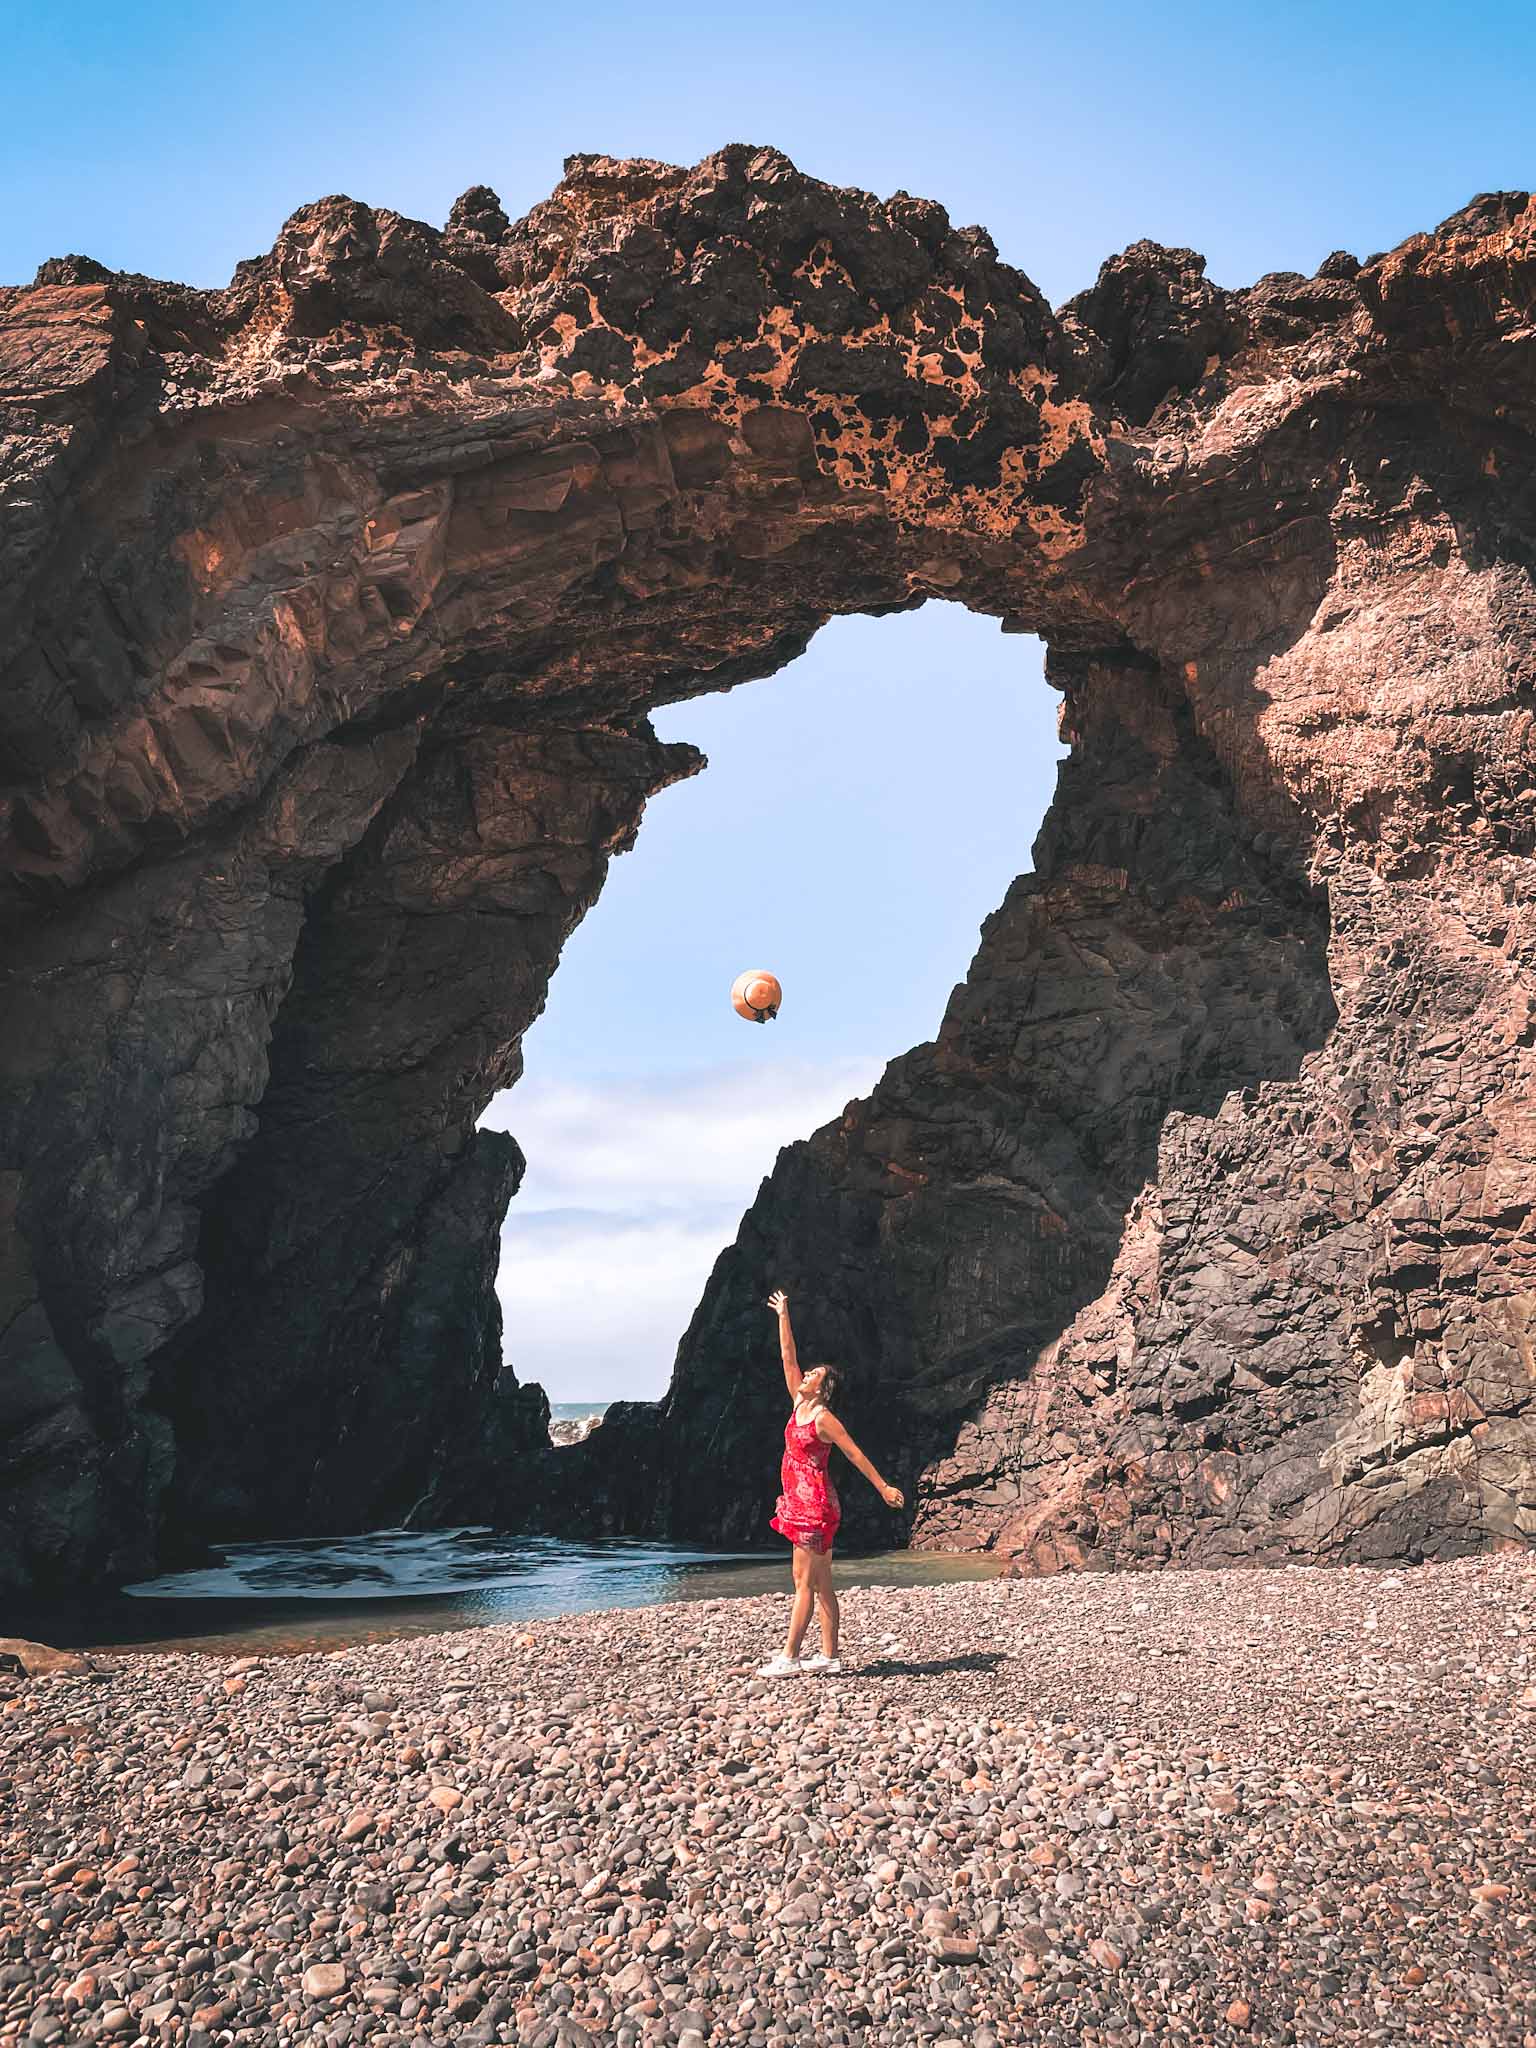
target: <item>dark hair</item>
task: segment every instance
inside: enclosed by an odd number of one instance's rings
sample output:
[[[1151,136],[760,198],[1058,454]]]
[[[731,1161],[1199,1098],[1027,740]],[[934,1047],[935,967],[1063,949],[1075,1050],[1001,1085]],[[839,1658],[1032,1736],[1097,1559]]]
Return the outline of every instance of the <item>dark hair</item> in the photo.
[[[820,1369],[823,1375],[818,1397],[821,1403],[835,1412],[835,1402],[839,1389],[840,1380],[839,1367],[829,1363],[820,1362],[809,1369],[813,1370]]]

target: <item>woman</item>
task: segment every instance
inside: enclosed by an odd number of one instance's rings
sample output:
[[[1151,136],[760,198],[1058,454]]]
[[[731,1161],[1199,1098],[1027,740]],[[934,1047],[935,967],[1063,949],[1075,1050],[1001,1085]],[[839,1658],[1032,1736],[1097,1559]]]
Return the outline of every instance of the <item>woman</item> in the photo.
[[[786,1426],[780,1494],[770,1525],[792,1543],[794,1594],[785,1648],[759,1670],[762,1676],[779,1677],[804,1671],[835,1672],[842,1670],[838,1653],[839,1607],[831,1582],[831,1550],[841,1511],[838,1496],[827,1469],[832,1446],[837,1446],[861,1470],[891,1507],[904,1506],[902,1490],[887,1484],[830,1411],[837,1387],[836,1369],[820,1363],[803,1373],[799,1369],[786,1294],[777,1290],[766,1304],[776,1316],[784,1374],[794,1408]],[[818,1606],[823,1650],[802,1660],[798,1649],[810,1619],[813,1602]]]

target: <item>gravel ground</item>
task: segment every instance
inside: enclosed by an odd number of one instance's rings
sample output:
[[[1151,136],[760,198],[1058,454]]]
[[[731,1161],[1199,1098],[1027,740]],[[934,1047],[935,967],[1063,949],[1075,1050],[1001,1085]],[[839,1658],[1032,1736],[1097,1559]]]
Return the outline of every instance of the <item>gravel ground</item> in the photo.
[[[1501,1556],[1398,1571],[1296,1568],[863,1589],[843,1566],[844,1674],[761,1681],[753,1668],[779,1644],[787,1600],[755,1597],[624,1610],[285,1658],[121,1655],[93,1676],[0,1681],[0,2041],[150,2043],[608,2043],[1085,2044],[1420,2042],[1536,2046],[1536,1557]]]

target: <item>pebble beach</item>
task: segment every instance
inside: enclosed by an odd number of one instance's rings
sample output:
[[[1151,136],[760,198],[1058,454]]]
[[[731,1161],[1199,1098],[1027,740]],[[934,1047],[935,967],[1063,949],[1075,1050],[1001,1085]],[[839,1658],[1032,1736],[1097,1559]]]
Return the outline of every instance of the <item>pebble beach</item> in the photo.
[[[843,1673],[763,1680],[755,1669],[781,1642],[788,1597],[721,1598],[482,1628],[293,1657],[96,1656],[83,1674],[0,1678],[0,2042],[149,2044],[626,2044],[933,2044],[937,2046],[1400,2042],[1536,2048],[1536,1559],[1522,1553],[1393,1570],[1302,1567],[865,1588],[842,1566]]]

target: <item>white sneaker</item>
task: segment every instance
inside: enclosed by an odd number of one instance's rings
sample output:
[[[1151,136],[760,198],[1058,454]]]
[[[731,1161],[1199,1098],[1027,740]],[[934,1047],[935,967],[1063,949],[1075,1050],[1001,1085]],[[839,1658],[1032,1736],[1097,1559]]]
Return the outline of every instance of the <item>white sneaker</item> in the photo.
[[[801,1669],[810,1672],[836,1673],[842,1671],[841,1657],[834,1655],[830,1657],[820,1650],[809,1656],[801,1659]]]
[[[758,1670],[758,1675],[770,1677],[779,1677],[798,1674],[804,1668],[800,1659],[788,1657],[781,1651]]]

